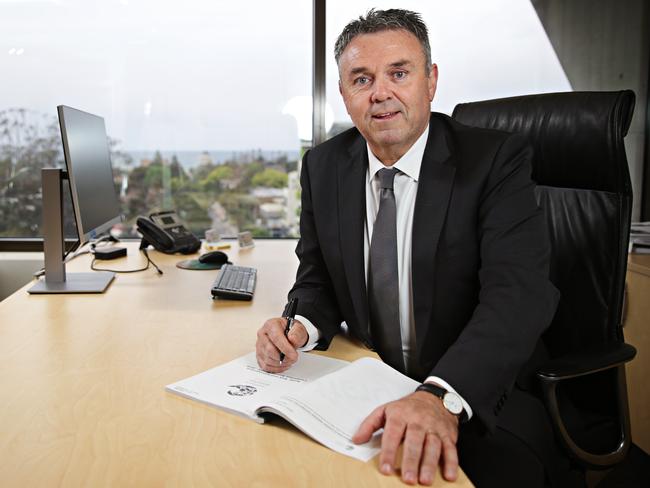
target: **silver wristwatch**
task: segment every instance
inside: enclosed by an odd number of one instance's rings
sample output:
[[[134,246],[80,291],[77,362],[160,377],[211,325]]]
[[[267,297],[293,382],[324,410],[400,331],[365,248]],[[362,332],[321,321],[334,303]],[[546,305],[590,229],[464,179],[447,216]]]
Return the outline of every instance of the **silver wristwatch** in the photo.
[[[464,412],[463,404],[459,395],[435,384],[429,383],[424,383],[417,387],[416,391],[426,391],[441,399],[444,407],[451,413],[457,416],[462,420]]]

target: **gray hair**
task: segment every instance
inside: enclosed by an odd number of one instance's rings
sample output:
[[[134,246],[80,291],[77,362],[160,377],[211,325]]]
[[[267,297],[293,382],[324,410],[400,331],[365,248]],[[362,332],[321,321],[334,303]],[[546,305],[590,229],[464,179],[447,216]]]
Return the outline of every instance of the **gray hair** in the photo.
[[[411,33],[417,38],[421,45],[425,58],[425,72],[428,77],[430,73],[432,63],[431,50],[428,37],[428,30],[420,14],[412,11],[401,9],[396,9],[380,10],[372,9],[367,12],[365,19],[362,15],[359,18],[348,23],[343,30],[336,41],[334,50],[336,63],[339,65],[340,58],[343,52],[355,37],[362,34],[367,34],[390,30],[405,30]]]

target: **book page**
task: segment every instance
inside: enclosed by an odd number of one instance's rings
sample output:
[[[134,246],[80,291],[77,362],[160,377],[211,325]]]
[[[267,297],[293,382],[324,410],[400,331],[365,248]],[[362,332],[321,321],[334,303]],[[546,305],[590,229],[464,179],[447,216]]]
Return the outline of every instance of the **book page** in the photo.
[[[282,416],[311,437],[333,450],[366,462],[380,451],[380,431],[365,445],[356,445],[352,443],[351,438],[365,418],[378,406],[403,397],[415,391],[419,383],[395,370],[379,360],[371,358],[362,358],[341,369],[322,377],[316,381],[305,385],[299,390],[284,394],[278,399],[272,402],[269,410]]]
[[[268,373],[259,368],[254,351],[244,356],[196,375],[167,386],[166,390],[179,395],[221,408],[230,412],[250,418],[260,423],[265,420],[255,413],[259,407],[267,405],[271,400],[285,394],[292,394],[307,383],[350,364],[346,361],[311,354],[299,353],[299,361],[283,374]]]

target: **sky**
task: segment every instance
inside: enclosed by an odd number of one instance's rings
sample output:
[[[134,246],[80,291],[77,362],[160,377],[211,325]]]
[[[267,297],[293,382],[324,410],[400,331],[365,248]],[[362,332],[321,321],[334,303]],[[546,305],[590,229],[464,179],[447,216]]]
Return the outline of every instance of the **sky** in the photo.
[[[21,107],[56,117],[56,105],[64,104],[105,117],[108,134],[121,141],[121,149],[144,150],[298,150],[301,138],[310,138],[310,106],[312,56],[312,0],[248,0],[242,3],[219,0],[0,0],[0,71],[3,79],[0,94],[0,110]],[[458,102],[533,93],[572,89],[529,0],[399,0],[399,7],[421,12],[429,27],[433,56],[440,69],[439,88],[431,109],[449,113]],[[348,21],[364,13],[369,7],[392,8],[395,1],[327,0],[327,96],[329,121],[349,121],[337,90],[338,75],[332,54],[335,38]]]

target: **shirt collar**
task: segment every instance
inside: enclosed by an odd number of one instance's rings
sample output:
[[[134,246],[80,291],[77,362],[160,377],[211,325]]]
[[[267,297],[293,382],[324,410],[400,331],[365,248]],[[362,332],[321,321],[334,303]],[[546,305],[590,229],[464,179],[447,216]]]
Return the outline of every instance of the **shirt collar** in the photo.
[[[392,166],[408,176],[417,182],[419,175],[423,157],[429,132],[429,126],[428,123],[424,131],[416,141],[402,157]],[[371,181],[379,170],[386,167],[372,152],[367,143],[367,149],[369,162],[368,181]]]

